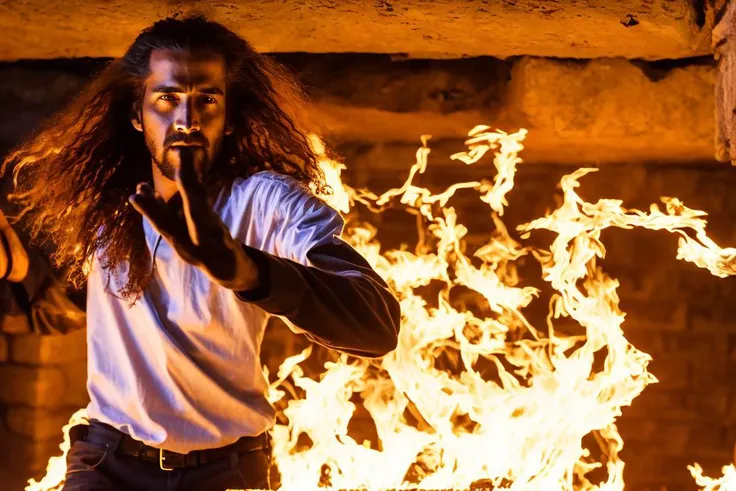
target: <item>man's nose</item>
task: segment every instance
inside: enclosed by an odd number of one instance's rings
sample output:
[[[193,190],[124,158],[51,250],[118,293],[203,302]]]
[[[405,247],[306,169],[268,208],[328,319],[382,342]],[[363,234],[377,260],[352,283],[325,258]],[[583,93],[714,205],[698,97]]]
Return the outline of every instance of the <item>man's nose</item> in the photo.
[[[186,98],[177,108],[174,124],[176,132],[190,133],[200,131],[199,119],[192,100],[191,98]]]

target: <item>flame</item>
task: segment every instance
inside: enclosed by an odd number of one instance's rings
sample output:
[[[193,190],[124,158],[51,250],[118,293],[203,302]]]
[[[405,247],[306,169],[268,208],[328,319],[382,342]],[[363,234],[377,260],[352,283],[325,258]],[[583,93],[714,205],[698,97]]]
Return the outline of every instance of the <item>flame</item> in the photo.
[[[704,476],[703,470],[698,463],[687,467],[695,480],[698,486],[701,486],[702,491],[731,491],[736,490],[736,469],[733,464],[722,467],[723,476],[721,478],[715,479]]]
[[[46,474],[41,481],[30,479],[24,491],[61,491],[66,470],[66,455],[70,447],[70,443],[69,430],[74,426],[81,424],[88,424],[86,418],[86,409],[80,409],[73,414],[67,424],[62,428],[63,440],[59,447],[62,452],[62,456],[55,456],[50,458],[47,465]]]
[[[736,249],[722,249],[706,236],[704,212],[689,209],[675,198],[662,198],[664,210],[653,204],[648,212],[624,208],[619,200],[604,199],[588,204],[575,192],[581,178],[596,169],[580,169],[562,178],[563,203],[550,214],[518,227],[522,242],[538,229],[556,233],[549,250],[533,248],[513,239],[500,218],[506,209],[527,130],[509,134],[478,125],[469,132],[468,149],[451,157],[472,166],[491,151],[496,172],[493,179],[454,184],[438,194],[413,184],[414,178],[426,171],[430,152],[425,135],[404,185],[379,195],[344,185],[339,177],[344,165],[329,159],[319,138],[311,139],[333,193],[323,199],[348,217],[345,237],[392,287],[402,307],[402,328],[396,350],[376,362],[342,356],[326,365],[318,380],[306,376],[300,365],[311,353],[310,348],[284,361],[267,393],[270,403],[286,405],[283,413],[288,423],[274,426],[274,461],[281,475],[282,489],[361,488],[465,489],[478,484],[506,490],[623,490],[623,462],[618,455],[624,445],[615,424],[622,411],[656,378],[646,370],[651,357],[632,346],[623,334],[624,313],[619,309],[618,282],[598,267],[607,252],[599,236],[607,227],[660,229],[679,235],[678,257],[721,277],[736,273]],[[402,206],[426,225],[415,248],[382,252],[374,227],[354,220],[350,210],[358,203],[377,213],[389,206]],[[477,190],[495,225],[487,243],[468,258],[463,242],[467,231],[448,202],[459,189]],[[543,278],[553,290],[545,329],[533,327],[523,313],[540,291],[520,284],[514,261],[527,256],[541,263]],[[356,409],[356,395],[371,416],[378,440],[358,442],[347,433]],[[724,490],[736,480],[734,466],[724,468],[723,479],[706,478],[697,464],[689,468],[698,484],[708,491]],[[45,480],[31,483],[26,491],[56,490],[63,476],[63,460],[51,460]],[[461,286],[486,302],[480,312],[459,306],[450,293]],[[575,321],[583,328],[580,335],[564,335],[554,327],[563,318]],[[418,291],[431,283],[443,286],[435,299],[424,298]],[[62,452],[68,449],[67,426]]]

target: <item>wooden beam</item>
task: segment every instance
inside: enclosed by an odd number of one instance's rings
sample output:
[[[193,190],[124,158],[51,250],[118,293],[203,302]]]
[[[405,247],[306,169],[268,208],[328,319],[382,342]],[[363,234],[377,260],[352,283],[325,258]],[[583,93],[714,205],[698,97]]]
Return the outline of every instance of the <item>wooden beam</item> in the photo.
[[[374,2],[355,0],[308,2],[301,0],[226,2],[211,0],[189,0],[185,2],[153,2],[146,0],[121,0],[114,2],[87,0],[52,2],[45,0],[0,2],[0,60],[70,57],[120,57],[141,29],[166,16],[199,11],[227,25],[251,41],[260,52],[327,52],[399,53],[416,58],[453,58],[485,56],[504,58],[520,55],[581,58],[610,57],[653,59],[683,58],[711,53],[709,38],[714,17],[713,5],[724,0],[690,1],[588,0],[584,2],[568,0],[471,0],[467,1],[385,0]]]

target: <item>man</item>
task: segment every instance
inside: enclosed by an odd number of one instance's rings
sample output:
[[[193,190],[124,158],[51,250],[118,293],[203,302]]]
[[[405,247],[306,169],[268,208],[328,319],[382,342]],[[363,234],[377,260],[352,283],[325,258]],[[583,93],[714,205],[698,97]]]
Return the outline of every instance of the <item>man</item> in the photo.
[[[0,280],[7,280],[11,282],[18,283],[22,281],[27,277],[29,266],[29,260],[27,252],[17,235],[9,223],[4,213],[0,209]]]
[[[260,343],[269,314],[282,316],[317,343],[359,356],[380,357],[396,346],[400,314],[398,303],[363,258],[338,238],[343,223],[339,215],[310,192],[307,184],[324,191],[323,177],[295,110],[301,101],[298,91],[285,72],[221,25],[198,17],[161,20],[141,33],[122,58],[111,63],[69,107],[45,124],[37,136],[10,155],[18,185],[13,197],[22,205],[32,233],[50,237],[56,246],[55,262],[68,268],[70,281],[87,280],[89,428],[74,428],[64,490],[215,490],[268,487],[269,443],[267,432],[274,422],[274,411],[264,396],[267,386],[259,364]]]
[[[0,209],[0,333],[21,334],[32,332],[43,335],[67,333],[83,327],[85,323],[85,315],[80,305],[78,292],[67,292],[64,284],[58,281],[43,252],[24,245],[24,241],[10,225],[4,213]]]

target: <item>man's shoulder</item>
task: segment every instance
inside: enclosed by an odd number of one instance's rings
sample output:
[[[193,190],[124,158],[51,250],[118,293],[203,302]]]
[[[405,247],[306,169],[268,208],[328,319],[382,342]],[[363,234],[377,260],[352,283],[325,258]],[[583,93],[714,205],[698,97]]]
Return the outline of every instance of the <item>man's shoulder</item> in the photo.
[[[233,183],[233,187],[239,189],[270,187],[275,187],[280,188],[285,191],[296,190],[310,190],[305,184],[291,176],[270,170],[263,170],[252,175],[246,178],[240,177],[236,178]]]
[[[231,192],[233,197],[237,198],[261,199],[265,199],[272,202],[286,199],[290,197],[296,198],[299,197],[304,198],[312,196],[312,193],[308,186],[291,176],[277,173],[278,172],[267,170],[256,173],[246,178],[238,178],[233,181]]]
[[[285,220],[283,223],[289,226],[320,227],[330,231],[330,236],[339,234],[342,229],[343,221],[339,213],[312,192],[308,185],[293,177],[272,171],[262,171],[245,178],[239,178],[234,181],[229,207],[233,216],[248,216],[250,225],[255,229],[272,230],[274,217]]]

